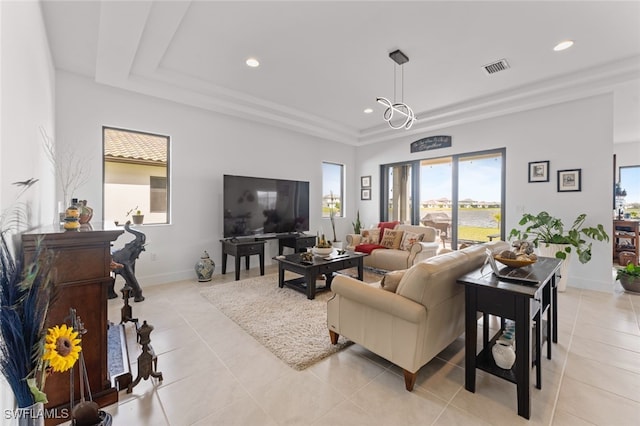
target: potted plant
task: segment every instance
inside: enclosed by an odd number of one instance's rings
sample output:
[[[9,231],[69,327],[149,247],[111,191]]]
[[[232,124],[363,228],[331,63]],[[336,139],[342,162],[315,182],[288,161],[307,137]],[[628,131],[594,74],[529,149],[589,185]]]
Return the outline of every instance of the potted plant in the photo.
[[[565,229],[564,225],[561,219],[553,217],[545,210],[536,215],[525,213],[519,222],[520,227],[524,225],[525,229],[511,229],[508,239],[529,240],[538,248],[541,255],[563,259],[563,264],[560,272],[561,278],[557,288],[562,292],[566,287],[568,260],[574,250],[577,255],[579,261],[584,264],[590,261],[592,256],[592,242],[585,239],[600,241],[609,241],[609,237],[601,223],[595,227],[585,226],[586,214],[579,214],[569,229]]]
[[[630,263],[625,267],[617,270],[616,279],[619,280],[623,288],[627,291],[631,292],[640,293],[640,265],[635,265],[634,263]]]
[[[353,221],[352,224],[354,231],[355,234],[360,234],[361,228],[362,228],[359,215],[359,210],[358,210],[356,215],[356,219],[354,223]]]
[[[136,212],[137,213],[132,215],[132,219],[134,224],[143,224],[144,218],[144,214],[142,214],[141,210],[137,210]]]

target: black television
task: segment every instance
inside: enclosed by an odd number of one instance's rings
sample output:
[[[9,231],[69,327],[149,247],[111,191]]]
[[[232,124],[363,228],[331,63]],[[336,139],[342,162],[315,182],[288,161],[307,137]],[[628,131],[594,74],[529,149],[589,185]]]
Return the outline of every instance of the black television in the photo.
[[[228,175],[224,175],[223,180],[224,238],[240,237],[303,232],[309,230],[309,182],[303,181]]]

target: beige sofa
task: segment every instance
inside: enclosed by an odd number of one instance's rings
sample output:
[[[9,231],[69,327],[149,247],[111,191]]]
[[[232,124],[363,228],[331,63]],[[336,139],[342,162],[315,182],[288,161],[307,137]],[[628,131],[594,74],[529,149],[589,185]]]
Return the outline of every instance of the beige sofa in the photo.
[[[335,294],[327,303],[327,323],[331,340],[335,344],[341,335],[395,364],[403,369],[406,389],[412,391],[418,370],[449,345],[464,332],[464,286],[456,283],[457,278],[481,266],[486,258],[485,248],[489,248],[495,253],[509,248],[509,244],[501,240],[476,245],[460,250],[436,256],[418,263],[405,271],[392,273],[383,279],[383,287],[388,278],[401,276],[396,290],[372,287],[348,276],[337,275],[332,283],[332,290]]]
[[[436,255],[440,244],[436,241],[437,235],[437,230],[431,227],[411,225],[399,224],[394,227],[394,230],[401,230],[404,232],[410,232],[423,235],[423,240],[412,245],[410,250],[396,249],[377,249],[372,251],[370,255],[364,258],[364,265],[370,267],[382,270],[389,271],[406,269],[418,262],[427,259]],[[348,234],[346,237],[347,245],[346,249],[352,251],[362,242],[362,235],[358,234]]]

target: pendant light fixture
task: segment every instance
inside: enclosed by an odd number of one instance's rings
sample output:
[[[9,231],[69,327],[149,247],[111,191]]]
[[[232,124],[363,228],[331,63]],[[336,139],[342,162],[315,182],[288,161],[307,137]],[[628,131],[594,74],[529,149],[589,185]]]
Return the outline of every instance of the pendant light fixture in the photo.
[[[403,94],[403,86],[404,82],[402,65],[410,60],[404,53],[399,50],[395,50],[388,55],[397,65],[394,65],[394,98],[393,103],[386,98],[382,97],[376,97],[377,102],[385,106],[386,109],[383,115],[384,120],[388,123],[391,128],[396,129],[410,129],[413,124],[416,120],[414,112],[409,106],[404,103]],[[396,92],[397,79],[396,72],[398,67],[400,67],[401,74],[400,85],[400,102],[397,101]],[[404,117],[404,121],[399,124],[393,124],[392,120],[395,112]]]

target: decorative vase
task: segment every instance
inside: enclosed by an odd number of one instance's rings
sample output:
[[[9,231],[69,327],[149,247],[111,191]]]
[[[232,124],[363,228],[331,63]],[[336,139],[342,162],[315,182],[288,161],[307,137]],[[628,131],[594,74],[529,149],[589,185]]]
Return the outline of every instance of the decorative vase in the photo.
[[[80,200],[78,203],[78,208],[80,213],[79,217],[79,221],[80,225],[89,223],[92,218],[93,214],[93,210],[92,208],[87,206],[87,200]]]
[[[16,413],[17,423],[18,426],[45,426],[45,416],[44,407],[43,403],[39,402],[30,406],[16,409]]]
[[[63,226],[65,230],[78,230],[80,227],[79,219],[80,213],[78,209],[77,205],[72,203],[72,205],[67,208],[65,212],[64,224]],[[74,199],[74,201],[78,201]]]
[[[621,284],[625,291],[637,293],[640,293],[640,278],[636,277],[628,276],[621,276],[619,280]]]
[[[495,362],[497,366],[503,369],[511,369],[511,368],[515,362],[516,357],[515,352],[512,346],[501,341],[497,341],[492,348],[492,354]]]
[[[215,264],[213,260],[209,256],[206,249],[200,258],[200,259],[195,265],[195,271],[197,275],[199,282],[204,282],[211,281],[215,268]]]
[[[566,259],[562,260],[562,262],[559,270],[559,274],[560,278],[557,283],[557,288],[559,292],[563,292],[567,290],[566,289],[568,278],[568,272],[569,264],[572,254],[573,253],[566,253]],[[548,246],[544,243],[540,243],[537,249],[539,256],[555,258],[555,253],[559,251],[563,251],[569,245],[565,244],[548,244]]]
[[[331,247],[323,248],[317,247],[313,247],[313,253],[318,256],[325,255],[325,256],[330,254],[333,252],[333,248]]]

